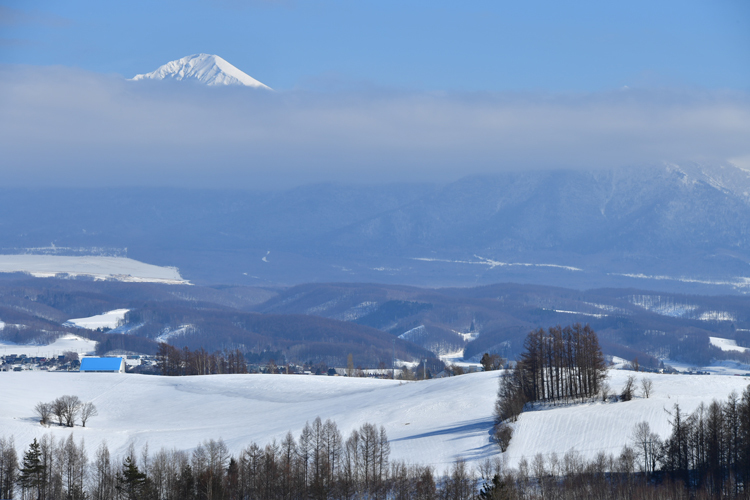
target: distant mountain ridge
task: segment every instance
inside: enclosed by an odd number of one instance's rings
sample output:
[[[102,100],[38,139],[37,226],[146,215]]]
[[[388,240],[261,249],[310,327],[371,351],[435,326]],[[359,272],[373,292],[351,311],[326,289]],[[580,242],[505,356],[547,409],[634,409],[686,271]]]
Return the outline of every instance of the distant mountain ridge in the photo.
[[[688,293],[750,293],[750,173],[732,166],[670,165],[602,170],[527,171],[467,177],[445,185],[425,184],[355,185],[317,184],[277,192],[170,189],[32,190],[0,189],[0,222],[4,229],[4,246],[18,248],[48,246],[128,248],[128,257],[152,264],[179,267],[182,276],[194,283],[230,283],[251,285],[296,284],[307,282],[362,282],[433,286],[469,286],[505,282],[552,285],[572,288],[629,287]]]
[[[243,72],[217,55],[203,54],[195,54],[171,61],[161,66],[154,71],[149,73],[136,75],[132,80],[136,81],[149,79],[156,80],[193,80],[210,86],[237,85],[271,90],[269,87]]]

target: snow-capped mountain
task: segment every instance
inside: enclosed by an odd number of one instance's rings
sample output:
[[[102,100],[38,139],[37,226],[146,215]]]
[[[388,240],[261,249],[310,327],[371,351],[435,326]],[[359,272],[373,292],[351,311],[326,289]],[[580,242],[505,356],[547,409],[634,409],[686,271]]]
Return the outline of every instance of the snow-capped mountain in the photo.
[[[150,73],[136,75],[132,80],[152,79],[157,80],[171,79],[178,80],[193,80],[209,85],[240,85],[271,90],[269,87],[248,75],[217,55],[203,54],[195,54],[169,62]]]

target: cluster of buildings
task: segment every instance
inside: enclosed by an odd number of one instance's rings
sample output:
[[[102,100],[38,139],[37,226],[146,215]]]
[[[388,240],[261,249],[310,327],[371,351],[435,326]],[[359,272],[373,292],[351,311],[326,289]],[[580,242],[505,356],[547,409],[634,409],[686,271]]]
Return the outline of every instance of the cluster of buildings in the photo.
[[[51,371],[77,371],[80,366],[80,362],[76,359],[72,359],[64,355],[49,357],[36,357],[23,354],[18,355],[14,354],[9,354],[4,356],[0,356],[0,371],[48,370]]]
[[[155,356],[137,355],[109,356],[103,357],[84,356],[80,360],[75,356],[62,355],[49,357],[31,356],[24,354],[8,354],[0,357],[0,372],[33,370],[40,371],[69,371],[92,372],[145,372],[157,365]]]

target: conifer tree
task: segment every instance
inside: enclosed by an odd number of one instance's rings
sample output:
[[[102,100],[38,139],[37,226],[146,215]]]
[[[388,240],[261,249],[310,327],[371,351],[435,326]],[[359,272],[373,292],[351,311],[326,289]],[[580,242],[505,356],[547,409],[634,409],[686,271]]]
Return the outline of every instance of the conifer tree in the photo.
[[[30,498],[40,500],[44,497],[46,473],[45,466],[41,458],[42,452],[39,444],[35,438],[25,453],[23,458],[19,476],[19,484],[24,491]]]
[[[139,470],[132,458],[129,455],[124,462],[121,471],[117,473],[116,482],[116,489],[121,498],[125,500],[140,500],[146,497],[147,487],[147,475]]]

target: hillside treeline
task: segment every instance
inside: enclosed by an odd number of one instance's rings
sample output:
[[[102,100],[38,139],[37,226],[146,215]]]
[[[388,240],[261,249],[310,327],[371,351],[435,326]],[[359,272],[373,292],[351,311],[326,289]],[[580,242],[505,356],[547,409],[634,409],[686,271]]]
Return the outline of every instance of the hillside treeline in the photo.
[[[242,352],[237,349],[229,351],[209,353],[202,348],[191,352],[187,347],[180,349],[165,343],[160,343],[157,353],[157,366],[160,374],[167,376],[204,375],[215,374],[241,374],[248,373],[246,360]]]
[[[484,489],[486,499],[556,499],[561,500],[589,498],[618,500],[645,499],[705,500],[714,499],[750,499],[750,385],[740,397],[734,392],[723,402],[714,401],[709,405],[701,404],[692,414],[685,414],[676,403],[670,411],[671,433],[664,441],[652,431],[646,422],[636,423],[631,436],[632,446],[625,446],[617,456],[601,452],[592,460],[584,460],[579,453],[573,450],[560,457],[553,453],[549,456],[537,455],[531,461],[521,458],[517,469],[505,469],[498,472]]]
[[[736,340],[738,345],[750,346],[748,296],[702,296],[660,293],[627,289],[599,289],[583,291],[534,285],[504,284],[462,288],[425,289],[398,285],[348,283],[317,283],[294,286],[254,308],[261,312],[281,314],[312,314],[361,322],[398,335],[423,325],[426,333],[412,341],[430,349],[443,342],[465,344],[465,357],[481,356],[486,351],[511,359],[520,354],[526,334],[533,329],[574,321],[588,322],[598,334],[601,346],[606,353],[631,360],[637,357],[641,366],[650,369],[659,368],[659,357],[702,366],[712,359],[746,359],[745,355],[737,351],[723,351],[711,345],[710,336]],[[726,312],[725,320],[710,320],[717,312]],[[468,343],[455,333],[462,332]]]
[[[267,362],[272,358],[279,363],[315,364],[324,363],[330,366],[346,366],[348,354],[352,353],[357,363],[363,367],[378,368],[381,363],[391,367],[394,346],[393,335],[369,327],[348,322],[301,314],[285,315],[252,313],[220,308],[190,306],[160,303],[129,311],[124,318],[128,325],[141,325],[132,330],[130,335],[157,339],[166,334],[180,330],[185,333],[169,337],[169,343],[179,348],[187,347],[192,350],[206,349],[210,352],[240,349],[247,358],[260,362]],[[410,342],[396,338],[395,343],[396,356],[400,359],[414,359],[435,358],[433,353]],[[283,358],[276,357],[282,352]]]
[[[83,440],[76,444],[72,436],[59,441],[49,434],[31,443],[20,459],[16,455],[12,440],[0,440],[0,497],[5,499],[66,500],[188,500],[411,498],[432,499],[439,495],[432,468],[389,462],[390,448],[385,429],[366,422],[344,439],[335,422],[318,418],[311,424],[307,424],[297,439],[290,433],[280,442],[272,442],[263,447],[252,443],[236,456],[231,455],[223,441],[207,440],[190,452],[164,449],[150,455],[146,447],[140,454],[131,447],[123,461],[113,458],[105,443],[98,448],[93,462],[88,460]]]
[[[707,406],[703,403],[691,414],[685,414],[676,403],[670,413],[672,430],[670,436],[662,443],[658,437],[642,425],[635,430],[635,437],[643,463],[642,468],[648,473],[661,473],[673,480],[682,482],[688,486],[706,490],[715,496],[725,494],[730,495],[741,491],[750,492],[750,385],[741,398],[735,393],[730,394],[725,402],[714,401]]]
[[[21,273],[0,275],[0,318],[5,324],[0,339],[20,344],[49,343],[64,333],[75,333],[97,341],[97,355],[115,352],[155,354],[158,340],[166,338],[177,347],[212,351],[239,348],[251,361],[308,364],[325,363],[330,366],[343,366],[349,353],[365,368],[377,368],[381,363],[390,364],[393,337],[415,329],[410,341],[396,340],[397,359],[419,359],[463,348],[467,359],[488,352],[510,359],[521,353],[526,335],[532,329],[574,320],[586,321],[597,331],[603,351],[630,361],[637,357],[642,368],[656,369],[663,358],[704,366],[713,359],[750,362],[750,352],[723,351],[711,344],[710,336],[735,340],[739,346],[750,347],[750,298],[743,296],[696,296],[621,289],[575,290],[532,285],[503,284],[466,288],[427,289],[400,285],[345,283],[320,283],[300,285],[283,290],[241,286],[176,286],[153,283],[129,283],[75,279],[35,278]],[[125,322],[128,335],[109,335],[65,325],[69,319],[92,316],[115,309],[130,309]]]
[[[596,333],[587,325],[576,324],[563,328],[559,326],[536,330],[528,334],[524,343],[525,350],[521,355],[514,369],[501,378],[496,407],[498,422],[515,420],[522,411],[525,404],[540,401],[568,401],[591,397],[598,394],[606,374],[606,366]]]

